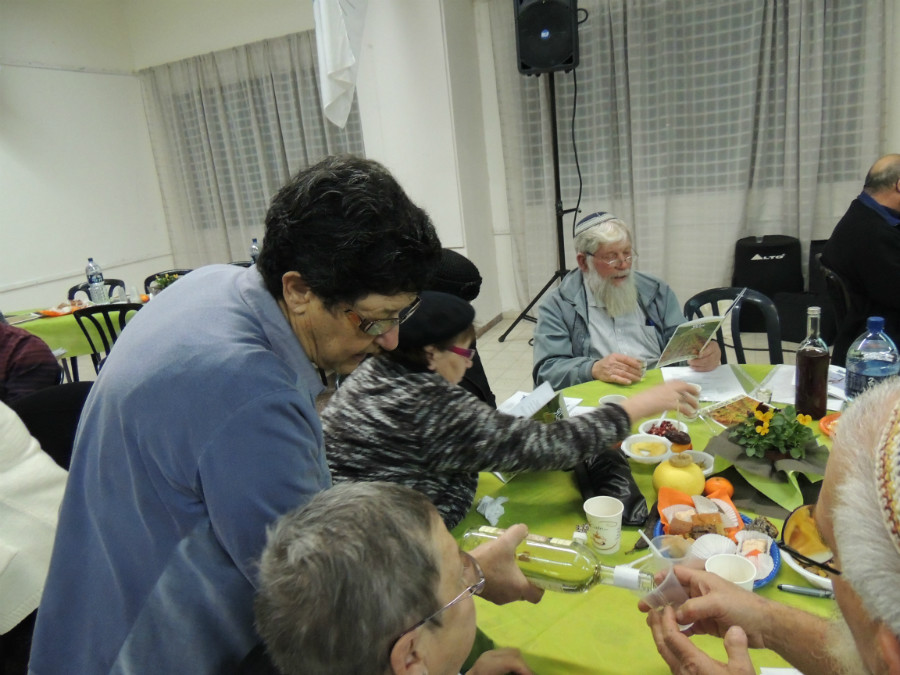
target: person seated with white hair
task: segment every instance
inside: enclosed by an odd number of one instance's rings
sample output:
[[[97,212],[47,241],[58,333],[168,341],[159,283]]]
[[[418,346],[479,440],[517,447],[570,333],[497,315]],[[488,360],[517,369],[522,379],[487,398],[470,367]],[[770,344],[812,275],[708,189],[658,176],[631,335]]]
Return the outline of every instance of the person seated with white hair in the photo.
[[[547,381],[555,390],[594,380],[626,385],[639,381],[646,367],[655,367],[661,353],[677,326],[686,321],[676,295],[666,283],[656,277],[631,269],[638,254],[634,250],[632,233],[624,222],[608,212],[596,212],[580,220],[575,229],[576,269],[568,273],[557,288],[547,295],[539,310],[534,336],[534,361],[533,376],[535,387]],[[696,371],[710,371],[720,364],[721,354],[718,344],[712,340],[697,357],[687,363]]]
[[[515,564],[514,549],[528,532],[524,525],[515,525],[501,538],[467,553],[461,551],[428,498],[411,488],[391,483],[372,482],[341,484],[317,495],[305,506],[287,513],[271,529],[260,562],[259,584],[255,604],[256,624],[269,656],[283,675],[376,675],[457,675],[470,653],[477,632],[473,595],[477,594],[499,603],[523,598],[536,603],[544,592],[529,584]],[[484,652],[467,672],[473,675],[528,674],[532,673],[516,649],[501,649]]]
[[[674,674],[755,673],[747,647],[772,649],[801,672],[812,674],[900,673],[900,466],[900,378],[892,378],[864,392],[840,417],[814,516],[820,535],[835,556],[824,570],[831,579],[840,615],[832,621],[751,593],[706,572],[676,567],[676,574],[691,598],[675,612],[670,606],[660,613],[642,604],[657,647]],[[690,634],[723,635],[728,665],[713,660],[691,642]],[[678,624],[694,624],[687,634],[680,631]]]

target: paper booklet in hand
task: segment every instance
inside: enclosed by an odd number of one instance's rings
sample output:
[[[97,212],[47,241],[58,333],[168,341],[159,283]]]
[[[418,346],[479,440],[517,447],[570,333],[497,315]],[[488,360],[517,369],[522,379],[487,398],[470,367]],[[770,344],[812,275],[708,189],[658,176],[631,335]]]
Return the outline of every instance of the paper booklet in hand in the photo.
[[[657,363],[657,367],[662,367],[674,363],[696,358],[714,336],[737,303],[741,300],[746,290],[744,287],[722,316],[702,317],[680,324],[668,342]]]

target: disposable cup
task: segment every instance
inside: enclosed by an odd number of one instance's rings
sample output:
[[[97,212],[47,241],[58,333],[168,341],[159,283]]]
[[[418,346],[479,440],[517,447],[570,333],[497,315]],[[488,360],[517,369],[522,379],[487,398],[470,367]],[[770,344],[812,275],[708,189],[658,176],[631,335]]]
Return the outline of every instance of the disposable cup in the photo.
[[[748,558],[735,554],[718,554],[708,558],[705,564],[705,570],[734,583],[745,590],[752,590],[757,571],[755,566]]]
[[[658,584],[654,590],[644,596],[642,599],[652,610],[660,610],[667,606],[671,606],[676,610],[688,599],[688,595],[677,578],[672,567],[669,567],[666,575],[660,584]],[[681,630],[687,630],[693,624],[679,625]]]
[[[627,400],[627,396],[615,394],[611,394],[601,397],[598,402],[598,405],[603,405],[609,403],[621,404]]]
[[[699,408],[688,414],[683,413],[680,406],[677,409],[677,419],[684,422],[693,421],[697,419],[699,412]],[[699,402],[702,389],[700,385],[692,384],[692,385],[695,390],[695,395]]]
[[[591,498],[584,502],[584,509],[589,525],[587,536],[589,545],[599,554],[611,554],[617,552],[620,546],[622,521],[624,506],[622,502],[614,497],[604,496],[600,496]]]
[[[651,541],[651,552],[653,556],[644,568],[649,571],[656,572],[676,564],[699,569],[703,569],[703,562],[690,552],[692,541],[679,535],[663,535],[655,536]]]

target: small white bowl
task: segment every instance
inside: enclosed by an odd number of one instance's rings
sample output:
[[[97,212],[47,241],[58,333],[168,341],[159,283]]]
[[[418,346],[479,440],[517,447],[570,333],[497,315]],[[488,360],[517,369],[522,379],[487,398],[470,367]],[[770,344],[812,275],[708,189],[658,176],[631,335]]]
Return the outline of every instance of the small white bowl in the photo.
[[[622,450],[628,457],[639,463],[650,464],[657,464],[671,457],[671,442],[667,439],[663,437],[650,434],[633,434],[625,439],[622,443]],[[665,451],[657,455],[651,455],[645,454],[634,448],[641,443],[661,443],[665,447]]]
[[[599,398],[598,405],[603,405],[609,403],[621,404],[627,400],[627,396],[621,395],[611,394]]]
[[[676,428],[684,432],[688,432],[688,426],[683,422],[673,419],[652,419],[641,423],[638,428],[640,434],[649,434],[650,428],[659,423],[665,421],[669,422]]]
[[[790,567],[804,578],[808,582],[814,586],[826,590],[833,591],[832,582],[830,578],[821,576],[807,570],[787,552],[782,550],[781,556]]]
[[[684,450],[682,454],[686,454],[692,458],[694,462],[700,465],[703,471],[704,476],[708,476],[712,475],[714,468],[714,458],[711,454],[699,451],[689,450]]]

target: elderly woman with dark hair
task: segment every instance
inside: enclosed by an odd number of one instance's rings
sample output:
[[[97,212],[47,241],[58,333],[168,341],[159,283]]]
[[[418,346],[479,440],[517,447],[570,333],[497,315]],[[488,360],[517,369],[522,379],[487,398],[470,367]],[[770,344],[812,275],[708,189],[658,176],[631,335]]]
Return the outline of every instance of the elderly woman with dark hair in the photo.
[[[260,562],[260,586],[255,603],[256,624],[270,658],[284,675],[408,675],[412,673],[456,675],[471,651],[476,632],[473,594],[491,597],[491,585],[507,575],[522,575],[515,567],[513,551],[527,530],[519,524],[494,545],[478,547],[471,554],[463,553],[426,497],[411,489],[391,483],[360,483],[337,486],[316,496],[308,505],[283,516],[272,530]],[[515,649],[486,651],[468,672],[473,675],[531,674]],[[539,600],[542,592],[532,588],[531,601]]]
[[[322,413],[327,457],[334,482],[384,480],[403,483],[422,492],[432,500],[450,528],[459,523],[473,503],[479,471],[564,470],[600,452],[610,451],[629,434],[632,420],[677,407],[689,413],[699,405],[693,386],[683,382],[670,382],[635,395],[620,405],[605,405],[587,414],[552,424],[510,416],[484,405],[457,385],[471,363],[474,309],[462,299],[444,293],[422,292],[420,308],[401,326],[398,349],[367,360],[343,383]]]

